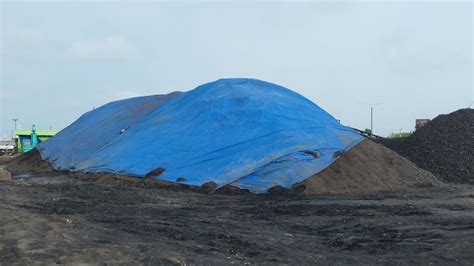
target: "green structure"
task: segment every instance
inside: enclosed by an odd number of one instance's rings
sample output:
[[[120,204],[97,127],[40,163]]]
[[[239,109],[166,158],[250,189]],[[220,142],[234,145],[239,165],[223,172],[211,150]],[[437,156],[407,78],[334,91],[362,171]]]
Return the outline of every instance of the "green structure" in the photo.
[[[54,130],[36,130],[35,126],[33,125],[32,129],[22,130],[15,130],[17,148],[17,152],[26,152],[34,148],[38,144],[42,142],[47,140],[59,132],[60,131]]]

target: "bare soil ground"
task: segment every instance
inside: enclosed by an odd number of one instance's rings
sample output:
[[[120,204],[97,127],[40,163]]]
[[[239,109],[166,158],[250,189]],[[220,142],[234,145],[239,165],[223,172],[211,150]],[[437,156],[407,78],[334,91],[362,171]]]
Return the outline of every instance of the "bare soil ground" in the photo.
[[[5,165],[18,156],[3,155],[1,156],[0,157],[0,165]]]
[[[103,184],[80,177],[74,178],[55,172],[15,174],[11,183],[0,183],[0,264],[67,263],[192,264],[334,264],[408,264],[473,265],[474,258],[474,187],[470,185],[448,185],[440,187],[420,187],[411,192],[390,192],[353,196],[238,195],[207,194],[109,182]]]

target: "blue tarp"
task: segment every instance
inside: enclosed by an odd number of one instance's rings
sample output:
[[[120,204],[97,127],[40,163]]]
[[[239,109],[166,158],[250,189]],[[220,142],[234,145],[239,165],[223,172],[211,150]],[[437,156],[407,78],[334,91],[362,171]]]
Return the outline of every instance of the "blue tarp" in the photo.
[[[56,169],[89,172],[107,172],[142,177],[158,168],[163,168],[164,172],[154,178],[167,181],[199,186],[212,181],[219,187],[229,184],[255,192],[264,192],[273,186],[290,187],[323,170],[335,161],[337,152],[345,152],[363,139],[357,132],[343,125],[315,104],[297,93],[275,84],[253,79],[222,79],[198,87],[188,92],[134,98],[110,103],[87,113],[48,141],[40,144],[39,149],[43,158],[51,163]]]

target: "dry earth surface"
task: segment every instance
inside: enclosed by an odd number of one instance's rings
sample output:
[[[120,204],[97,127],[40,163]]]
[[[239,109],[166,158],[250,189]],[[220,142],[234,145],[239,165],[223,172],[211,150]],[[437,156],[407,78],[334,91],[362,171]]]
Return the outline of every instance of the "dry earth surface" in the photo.
[[[99,184],[90,180],[70,177],[58,173],[14,174],[12,183],[0,183],[0,264],[69,263],[199,264],[400,264],[472,265],[474,261],[474,189],[473,185],[449,185],[438,187],[421,187],[411,192],[395,192],[353,196],[237,195],[208,194],[161,189],[118,183]]]

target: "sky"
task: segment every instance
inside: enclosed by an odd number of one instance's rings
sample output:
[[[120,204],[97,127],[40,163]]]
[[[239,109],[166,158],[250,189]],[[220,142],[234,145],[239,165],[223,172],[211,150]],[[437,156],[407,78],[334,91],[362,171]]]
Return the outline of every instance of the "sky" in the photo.
[[[361,129],[370,128],[370,108],[374,107],[374,133],[384,136],[392,132],[414,130],[415,118],[433,118],[440,114],[471,106],[474,102],[473,79],[473,1],[384,1],[246,2],[238,1],[216,2],[119,2],[115,1],[99,2],[16,2],[1,1],[0,98],[0,136],[10,137],[14,126],[12,118],[18,118],[19,127],[25,129],[35,124],[38,129],[62,129],[74,121],[83,113],[114,100],[138,96],[190,90],[199,85],[222,78],[239,77],[257,78],[287,87],[307,97],[347,125]]]

